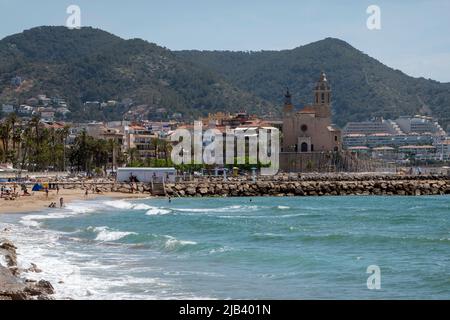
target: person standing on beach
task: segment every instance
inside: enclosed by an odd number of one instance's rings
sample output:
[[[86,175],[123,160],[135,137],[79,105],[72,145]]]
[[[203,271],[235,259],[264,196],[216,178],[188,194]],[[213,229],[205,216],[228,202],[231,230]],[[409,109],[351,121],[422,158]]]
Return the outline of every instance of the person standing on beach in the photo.
[[[56,190],[57,196],[59,193],[60,188],[59,190],[59,184],[56,184]]]
[[[46,198],[47,200],[49,195],[49,191],[48,187],[49,186],[45,187]]]
[[[64,200],[62,196],[60,199],[60,207],[61,209],[64,205]]]
[[[85,191],[85,198],[89,197],[88,196],[88,188],[86,188]]]

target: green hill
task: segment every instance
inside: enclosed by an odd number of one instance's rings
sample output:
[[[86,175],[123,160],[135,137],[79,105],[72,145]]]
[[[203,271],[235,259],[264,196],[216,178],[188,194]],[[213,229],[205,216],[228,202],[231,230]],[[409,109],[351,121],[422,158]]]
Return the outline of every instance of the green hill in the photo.
[[[422,78],[413,78],[397,70],[390,68],[339,39],[328,38],[291,50],[250,52],[210,51],[179,51],[178,55],[198,65],[206,67],[217,72],[240,89],[253,93],[265,100],[280,106],[284,88],[289,87],[295,103],[299,106],[310,103],[312,99],[312,88],[321,70],[326,72],[333,89],[333,105],[335,122],[342,125],[349,121],[363,120],[376,116],[394,118],[400,115],[429,114],[440,118],[442,123],[450,123],[450,83],[442,83]]]
[[[70,30],[64,27],[38,27],[0,40],[0,102],[9,102],[22,103],[30,97],[41,93],[50,96],[59,96],[67,99],[75,119],[121,119],[124,112],[129,111],[121,109],[111,111],[81,108],[84,101],[97,101],[133,99],[135,106],[145,104],[148,118],[157,108],[166,108],[170,114],[180,112],[188,118],[192,118],[216,110],[240,111],[246,109],[251,112],[264,113],[274,110],[270,104],[229,84],[216,73],[181,59],[169,50],[139,39],[125,40],[103,31],[91,28],[83,28],[79,30]],[[11,77],[20,76],[25,81],[20,88],[14,89],[11,85]]]
[[[0,40],[0,103],[23,103],[29,98],[38,94],[67,98],[74,120],[88,119],[103,120],[121,119],[130,108],[85,109],[82,104],[86,101],[97,101],[133,99],[135,105],[130,107],[146,118],[153,117],[159,108],[165,108],[169,114],[182,113],[186,119],[192,119],[207,113],[222,110],[233,112],[245,110],[252,113],[280,115],[285,87],[289,87],[297,107],[311,102],[313,86],[321,70],[326,71],[333,90],[334,121],[341,126],[348,121],[362,120],[377,116],[394,118],[400,115],[429,114],[440,118],[443,124],[450,124],[450,83],[442,83],[421,78],[414,78],[384,65],[341,40],[329,38],[290,50],[250,52],[210,51],[173,51],[139,39],[125,40],[101,30],[90,28],[71,30],[64,27],[37,27]],[[19,88],[11,86],[11,78],[18,76],[25,80]]]

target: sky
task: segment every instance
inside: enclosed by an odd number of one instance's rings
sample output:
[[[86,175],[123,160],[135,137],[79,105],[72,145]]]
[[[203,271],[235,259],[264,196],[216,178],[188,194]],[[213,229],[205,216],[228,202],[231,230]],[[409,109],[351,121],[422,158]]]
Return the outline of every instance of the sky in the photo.
[[[161,1],[147,0],[110,1],[106,0],[0,0],[0,38],[42,25],[65,25],[69,15],[66,11],[69,5],[78,5],[81,10],[81,25],[99,28],[125,38],[141,38],[173,50],[189,49],[210,50],[273,50],[290,49],[329,37],[339,38],[387,65],[415,77],[423,77],[450,83],[450,0],[313,0],[309,1],[295,0],[168,0]],[[366,11],[369,5],[377,5],[380,9],[381,30],[368,30],[366,23],[370,15]]]

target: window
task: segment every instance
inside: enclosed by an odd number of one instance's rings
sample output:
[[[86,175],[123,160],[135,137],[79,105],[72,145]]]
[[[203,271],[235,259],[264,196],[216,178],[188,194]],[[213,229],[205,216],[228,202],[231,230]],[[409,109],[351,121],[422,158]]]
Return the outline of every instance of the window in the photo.
[[[338,136],[335,136],[335,140],[337,143],[338,140]]]
[[[301,125],[301,131],[306,132],[308,130],[308,126],[306,124],[302,124],[304,125]]]
[[[311,152],[314,152],[314,146],[315,145],[311,144]]]
[[[325,95],[323,92],[321,95],[321,100],[323,104],[325,101]]]

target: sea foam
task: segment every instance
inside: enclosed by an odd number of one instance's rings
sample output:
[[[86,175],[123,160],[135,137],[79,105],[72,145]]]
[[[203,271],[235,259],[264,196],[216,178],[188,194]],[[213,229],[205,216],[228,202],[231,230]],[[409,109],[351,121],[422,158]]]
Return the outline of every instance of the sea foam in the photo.
[[[168,239],[165,241],[164,248],[168,250],[175,250],[188,245],[195,245],[198,243],[194,241],[182,240],[177,239],[174,237],[170,236],[166,236],[164,237]]]
[[[111,230],[111,229],[105,226],[100,226],[102,227],[88,227],[88,230],[92,230],[93,232],[97,233],[97,238],[96,236],[95,240],[100,241],[116,241],[121,239],[127,236],[132,234],[136,235],[138,233],[132,232],[128,232]]]
[[[130,210],[150,210],[155,209],[155,208],[146,204],[140,203],[135,204],[124,200],[115,200],[111,201],[105,201],[104,204],[110,207],[117,208],[115,209]]]
[[[171,213],[171,210],[160,208],[154,207],[150,207],[150,208],[146,213],[146,215],[163,215]]]

